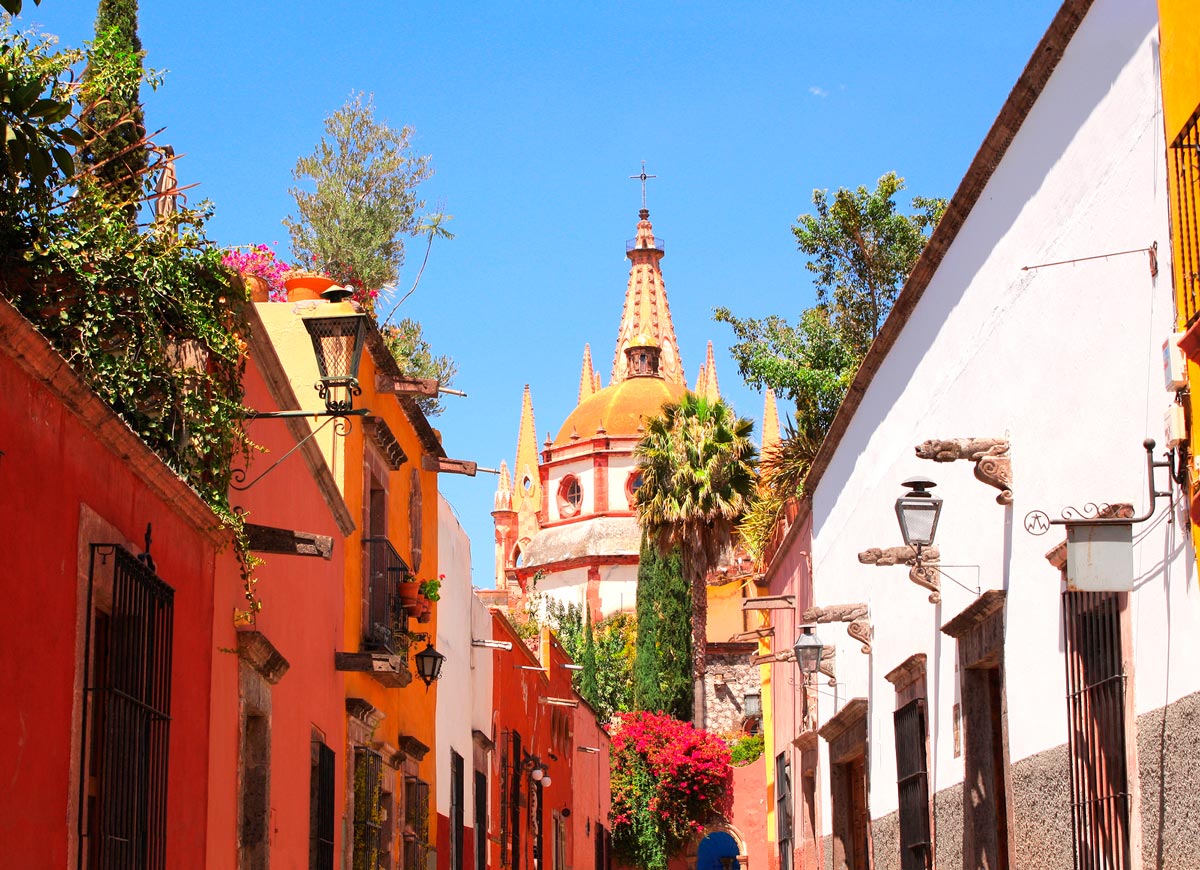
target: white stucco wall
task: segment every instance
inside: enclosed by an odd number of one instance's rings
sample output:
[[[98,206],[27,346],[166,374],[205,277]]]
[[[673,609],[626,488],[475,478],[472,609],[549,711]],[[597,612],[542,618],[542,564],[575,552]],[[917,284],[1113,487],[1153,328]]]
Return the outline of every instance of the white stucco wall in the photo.
[[[437,608],[436,649],[446,657],[437,687],[436,723],[437,813],[448,816],[451,790],[450,767],[451,749],[464,759],[464,819],[468,829],[473,823],[472,729],[476,716],[463,716],[464,711],[473,710],[481,694],[491,705],[491,667],[480,667],[471,644],[473,611],[480,606],[471,589],[470,541],[448,501],[439,492],[438,503],[438,571],[445,575]]]
[[[897,809],[892,715],[896,693],[883,676],[915,652],[927,653],[931,791],[940,791],[963,778],[962,758],[953,758],[951,710],[958,697],[955,642],[939,628],[975,599],[974,587],[1007,589],[1005,662],[1010,754],[1012,762],[1067,741],[1059,572],[1043,556],[1064,537],[1060,527],[1040,538],[1025,532],[1022,518],[1036,508],[1056,517],[1066,505],[1129,500],[1140,514],[1148,502],[1143,437],[1162,439],[1162,417],[1172,398],[1163,385],[1161,347],[1173,323],[1164,150],[1157,84],[1154,0],[1097,0],[872,382],[813,496],[815,604],[868,602],[875,631],[873,653],[865,656],[840,625],[821,625],[820,637],[837,645],[838,688],[821,687],[820,716],[823,724],[852,696],[870,697],[870,813],[877,818]],[[1153,709],[1200,688],[1200,610],[1187,523],[1161,503],[1153,521],[1135,527],[1136,590],[1131,600],[1136,675],[1131,683],[1138,711]],[[937,536],[944,572],[972,588],[970,592],[943,576],[940,606],[907,579],[907,568],[861,565],[856,555],[867,548],[902,545],[893,506],[904,479],[919,474],[934,478],[945,504]],[[995,503],[996,490],[973,479],[971,462],[940,464],[915,458],[914,447],[928,438],[1009,437],[1016,499],[1008,508]],[[1144,247],[1158,241],[1159,275],[1151,279],[1145,253],[1023,272],[1023,266]],[[822,785],[828,802],[828,761],[822,740]]]

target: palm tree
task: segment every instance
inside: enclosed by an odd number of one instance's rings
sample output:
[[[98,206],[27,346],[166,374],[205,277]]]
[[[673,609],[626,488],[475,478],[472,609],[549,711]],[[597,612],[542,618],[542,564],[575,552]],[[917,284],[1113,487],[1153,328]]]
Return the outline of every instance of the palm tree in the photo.
[[[642,471],[642,483],[636,494],[639,522],[664,554],[678,546],[684,574],[692,589],[693,678],[694,682],[693,714],[695,727],[704,727],[704,686],[707,597],[706,577],[730,547],[733,529],[744,512],[756,487],[756,449],[750,440],[753,422],[739,417],[721,399],[713,402],[689,392],[677,403],[664,404],[661,414],[647,422],[645,435],[634,451]]]

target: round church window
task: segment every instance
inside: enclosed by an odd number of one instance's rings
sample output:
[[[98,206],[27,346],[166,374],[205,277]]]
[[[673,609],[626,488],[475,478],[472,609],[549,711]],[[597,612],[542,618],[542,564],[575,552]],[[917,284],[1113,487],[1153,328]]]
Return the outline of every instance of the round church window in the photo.
[[[581,509],[583,496],[581,484],[575,476],[569,475],[562,480],[558,492],[558,503],[560,516],[571,517],[577,515]]]

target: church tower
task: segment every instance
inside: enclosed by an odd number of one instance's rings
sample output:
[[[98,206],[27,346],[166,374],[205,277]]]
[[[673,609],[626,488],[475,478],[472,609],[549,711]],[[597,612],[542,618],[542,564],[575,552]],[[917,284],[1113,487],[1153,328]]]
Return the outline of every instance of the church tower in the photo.
[[[658,415],[665,403],[679,401],[688,390],[662,275],[663,242],[655,237],[647,209],[642,205],[635,238],[625,244],[630,267],[617,336],[610,384],[602,388],[589,345],[584,346],[576,406],[554,435],[548,435],[539,456],[536,445],[532,403],[528,385],[523,396],[516,458],[509,477],[507,464],[503,467],[495,505],[497,587],[518,599],[529,592],[536,576],[537,590],[562,602],[589,608],[594,619],[635,608],[641,533],[636,514],[636,493],[642,480],[633,450],[644,434],[646,420]],[[712,400],[720,397],[711,342],[696,390]]]

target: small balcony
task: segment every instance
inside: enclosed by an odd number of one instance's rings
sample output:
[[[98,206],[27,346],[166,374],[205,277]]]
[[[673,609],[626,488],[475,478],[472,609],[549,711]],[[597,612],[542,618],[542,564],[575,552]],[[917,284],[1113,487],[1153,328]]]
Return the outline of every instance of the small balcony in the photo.
[[[335,652],[336,670],[366,672],[386,687],[403,687],[411,682],[412,676],[409,669],[407,615],[400,599],[400,583],[410,579],[410,570],[388,539],[383,537],[362,538],[364,567],[362,638],[358,652]]]
[[[365,615],[362,650],[406,656],[407,616],[400,600],[399,583],[411,580],[411,571],[387,538],[374,537],[362,539],[367,575],[363,592]]]

